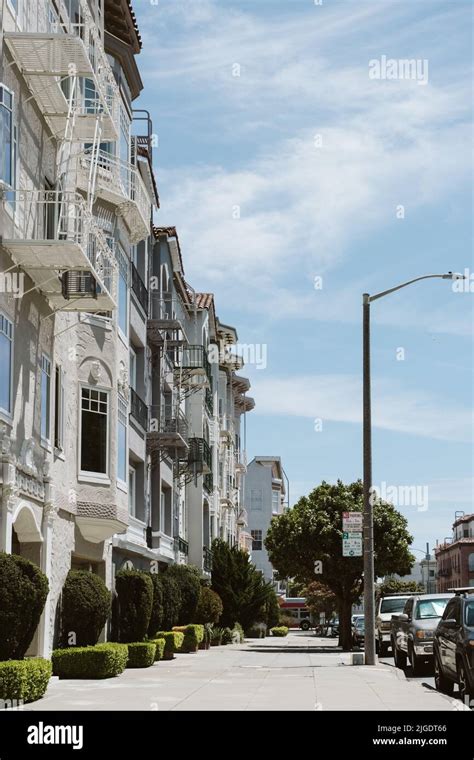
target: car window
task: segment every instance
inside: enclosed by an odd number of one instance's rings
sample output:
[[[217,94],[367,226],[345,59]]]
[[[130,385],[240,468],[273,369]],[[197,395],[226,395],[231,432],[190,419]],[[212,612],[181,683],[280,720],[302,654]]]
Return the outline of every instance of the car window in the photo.
[[[443,620],[445,620],[455,618],[455,601],[453,598],[447,605],[443,614],[442,619]]]
[[[416,611],[416,619],[441,618],[450,598],[441,599],[427,599],[418,601]]]
[[[400,599],[398,598],[384,598],[381,603],[380,609],[380,613],[401,613],[405,606],[407,599],[405,598]]]
[[[410,617],[412,616],[413,600],[414,599],[408,599],[405,604],[405,606],[403,612]]]
[[[467,626],[469,627],[473,627],[474,629],[474,600],[466,602],[465,615],[465,621]]]

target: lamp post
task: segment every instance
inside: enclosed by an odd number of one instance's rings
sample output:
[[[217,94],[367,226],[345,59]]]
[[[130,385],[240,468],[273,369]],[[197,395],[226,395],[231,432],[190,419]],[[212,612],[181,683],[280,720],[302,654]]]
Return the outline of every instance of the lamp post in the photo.
[[[449,272],[445,274],[433,274],[421,276],[374,295],[363,293],[363,502],[364,508],[363,537],[364,565],[364,612],[365,634],[365,665],[375,665],[375,642],[374,555],[373,512],[373,502],[371,497],[372,477],[371,415],[370,347],[370,303],[414,283],[422,280],[435,278],[452,280],[464,279],[464,275]]]

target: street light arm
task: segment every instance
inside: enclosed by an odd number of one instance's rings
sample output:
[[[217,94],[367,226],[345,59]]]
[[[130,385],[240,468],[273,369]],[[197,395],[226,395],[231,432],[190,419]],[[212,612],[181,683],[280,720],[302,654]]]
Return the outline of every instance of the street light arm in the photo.
[[[434,278],[447,279],[457,279],[463,276],[461,275],[457,275],[450,272],[446,274],[433,274],[421,276],[408,281],[389,289],[374,295],[370,295],[368,299],[369,303],[389,294],[399,290],[409,285],[422,280]]]

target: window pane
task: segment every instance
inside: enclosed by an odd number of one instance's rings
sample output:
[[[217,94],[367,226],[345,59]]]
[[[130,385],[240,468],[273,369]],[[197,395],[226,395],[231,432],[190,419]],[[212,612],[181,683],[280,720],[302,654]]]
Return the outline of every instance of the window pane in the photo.
[[[4,106],[0,106],[0,179],[4,180],[7,184],[11,185],[12,175],[11,177],[12,167],[12,116],[11,111]],[[4,100],[9,94],[4,90]]]
[[[126,280],[122,274],[119,274],[119,280],[118,315],[118,321],[119,327],[125,336],[128,334],[128,326],[127,303],[127,284]]]
[[[81,470],[88,472],[107,474],[107,433],[108,415],[96,412],[88,411],[88,401],[89,389],[83,389],[82,394],[83,398],[81,424]]]
[[[0,407],[6,411],[11,413],[11,370],[12,348],[12,344],[8,337],[0,331]]]
[[[43,356],[42,359],[41,384],[41,437],[45,440],[50,440],[50,379],[49,366],[50,368],[49,360]]]
[[[126,427],[123,423],[119,421],[118,426],[118,455],[117,476],[121,481],[126,481],[127,454],[126,447]]]

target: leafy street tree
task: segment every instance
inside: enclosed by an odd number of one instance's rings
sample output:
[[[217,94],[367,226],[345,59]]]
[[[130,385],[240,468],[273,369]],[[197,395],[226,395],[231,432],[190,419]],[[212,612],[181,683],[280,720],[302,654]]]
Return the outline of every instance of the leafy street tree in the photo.
[[[315,561],[322,562],[322,572],[316,578],[328,587],[336,595],[340,624],[340,644],[345,651],[351,649],[351,605],[359,601],[363,590],[363,557],[342,557],[342,512],[347,511],[363,511],[363,489],[361,480],[347,485],[339,480],[334,486],[324,481],[307,496],[301,498],[291,510],[273,519],[265,540],[270,560],[281,578],[292,577],[295,581],[307,584],[315,580]],[[416,558],[408,552],[412,539],[407,530],[407,520],[390,504],[377,499],[374,511],[375,575],[408,574]]]
[[[392,578],[388,578],[376,588],[376,593],[378,597],[391,594],[410,592],[416,592],[423,593],[425,589],[422,584],[415,581],[404,581]]]
[[[267,614],[267,604],[270,594],[275,594],[272,585],[266,582],[263,576],[250,561],[248,554],[237,547],[229,547],[225,541],[217,539],[212,544],[212,576],[211,587],[220,596],[223,606],[223,611],[219,621],[221,626],[233,628],[235,623],[239,622],[246,631],[257,622],[266,622]]]
[[[328,586],[318,581],[312,581],[303,591],[302,595],[306,598],[307,606],[311,613],[316,616],[323,612],[326,621],[330,620],[337,608],[337,599],[335,595]]]

